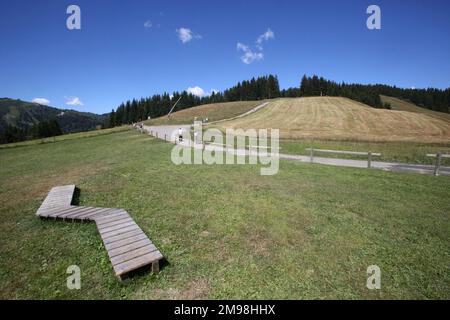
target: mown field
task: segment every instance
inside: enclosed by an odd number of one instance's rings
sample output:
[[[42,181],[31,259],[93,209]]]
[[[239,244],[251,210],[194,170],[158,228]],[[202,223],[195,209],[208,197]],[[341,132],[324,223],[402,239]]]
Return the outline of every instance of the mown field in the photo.
[[[349,99],[337,97],[308,97],[306,98],[286,98],[274,100],[266,107],[257,112],[245,117],[221,123],[222,128],[262,129],[267,128],[280,129],[280,138],[289,139],[307,139],[312,138],[316,139],[348,141],[405,141],[425,143],[450,143],[450,120],[444,116],[440,118],[423,113],[378,109],[373,108]]]
[[[412,103],[397,98],[381,95],[380,96],[383,103],[390,103],[392,110],[413,112],[425,114],[439,119],[446,119],[450,121],[450,114],[447,113],[437,112],[426,108],[420,107]]]
[[[171,114],[170,117],[166,116],[145,121],[145,125],[162,125],[185,124],[192,124],[196,117],[198,121],[205,120],[207,117],[209,122],[232,118],[242,114],[254,108],[264,101],[238,101],[236,102],[227,102],[223,103],[207,104],[178,111]]]
[[[280,172],[274,176],[260,176],[258,166],[228,165],[173,165],[169,158],[172,145],[133,131],[125,131],[110,134],[0,150],[0,299],[87,299],[268,298],[306,299],[311,298],[371,299],[449,299],[450,225],[449,178],[325,166],[285,161],[280,162]],[[115,277],[95,225],[39,220],[34,214],[51,186],[74,183],[80,188],[79,205],[125,208],[167,258],[167,262],[158,275],[142,272],[121,283]],[[374,291],[366,289],[366,268],[374,263],[382,269],[382,290]],[[66,285],[66,268],[73,263],[81,267],[81,290],[67,290]]]

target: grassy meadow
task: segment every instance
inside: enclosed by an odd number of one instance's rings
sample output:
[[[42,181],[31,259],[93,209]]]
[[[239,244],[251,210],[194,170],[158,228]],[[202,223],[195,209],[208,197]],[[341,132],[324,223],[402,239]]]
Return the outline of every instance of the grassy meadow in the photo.
[[[286,161],[280,162],[280,172],[274,176],[260,176],[259,166],[227,165],[173,165],[170,159],[171,144],[130,130],[78,139],[63,139],[53,142],[0,150],[0,299],[189,299],[220,298],[313,299],[317,298],[362,299],[449,299],[450,227],[450,177],[388,172],[373,170],[334,167]],[[115,277],[106,252],[94,224],[71,223],[37,219],[35,213],[51,186],[75,184],[80,188],[79,205],[118,207],[126,209],[168,260],[158,275],[142,271],[121,283]],[[382,290],[366,289],[366,268],[374,263],[382,270]],[[66,268],[74,263],[81,268],[81,290],[67,290],[66,285]]]

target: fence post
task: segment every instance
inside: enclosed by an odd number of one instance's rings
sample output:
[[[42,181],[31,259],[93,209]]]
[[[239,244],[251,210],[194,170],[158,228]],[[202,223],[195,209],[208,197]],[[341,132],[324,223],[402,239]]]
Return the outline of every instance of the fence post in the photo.
[[[314,150],[312,146],[310,149],[310,162],[313,163],[313,159],[314,153],[313,155]]]
[[[158,132],[156,132],[156,138],[158,138]]]
[[[164,136],[164,140],[167,140],[167,135],[165,134]]]
[[[372,154],[370,150],[368,153],[368,157],[367,168],[369,168],[370,170],[371,166]]]
[[[441,153],[437,153],[436,156],[436,163],[434,173],[435,176],[438,176],[439,174],[440,167],[441,161],[441,155],[442,155]]]

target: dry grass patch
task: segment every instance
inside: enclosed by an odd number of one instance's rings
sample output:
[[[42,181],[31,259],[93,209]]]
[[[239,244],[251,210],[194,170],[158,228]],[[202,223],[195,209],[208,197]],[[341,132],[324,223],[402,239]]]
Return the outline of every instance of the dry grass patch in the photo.
[[[306,98],[289,98],[273,100],[268,106],[257,112],[245,117],[225,122],[220,125],[224,128],[262,129],[267,128],[279,129],[281,138],[311,138],[341,140],[378,141],[408,141],[444,143],[450,141],[450,120],[417,113],[373,108],[346,98],[334,97],[310,97]]]
[[[207,104],[178,111],[171,114],[170,119],[166,116],[149,120],[145,122],[148,125],[159,125],[182,124],[192,124],[196,116],[199,120],[207,118],[211,122],[235,117],[244,113],[254,108],[263,102],[261,101],[238,101],[234,102]]]

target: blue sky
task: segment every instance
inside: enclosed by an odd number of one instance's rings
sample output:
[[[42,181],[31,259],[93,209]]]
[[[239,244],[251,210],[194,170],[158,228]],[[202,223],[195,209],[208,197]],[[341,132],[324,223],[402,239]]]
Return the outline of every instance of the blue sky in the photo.
[[[44,0],[40,1],[0,0],[0,97],[18,98],[29,101],[38,98],[49,100],[52,106],[99,113],[108,112],[127,99],[143,97],[157,93],[199,87],[206,93],[227,88],[242,80],[271,73],[278,75],[281,87],[298,86],[302,74],[317,74],[336,81],[391,84],[403,87],[432,87],[445,88],[450,86],[450,1],[358,0],[328,1],[224,1],[188,1]],[[81,7],[81,30],[68,30],[66,26],[67,8],[71,3]],[[381,30],[368,30],[366,9],[371,3],[381,7]]]

